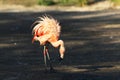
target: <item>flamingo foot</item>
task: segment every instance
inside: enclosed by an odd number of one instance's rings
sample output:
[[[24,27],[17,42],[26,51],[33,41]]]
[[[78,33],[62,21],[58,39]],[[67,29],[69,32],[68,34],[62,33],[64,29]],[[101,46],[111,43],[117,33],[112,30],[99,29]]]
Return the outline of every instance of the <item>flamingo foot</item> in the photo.
[[[49,68],[51,69],[45,69],[45,73],[56,73],[57,71],[53,68]]]
[[[56,73],[56,71],[52,66],[49,71],[51,72],[49,73]]]
[[[60,57],[58,60],[60,62],[64,59]]]

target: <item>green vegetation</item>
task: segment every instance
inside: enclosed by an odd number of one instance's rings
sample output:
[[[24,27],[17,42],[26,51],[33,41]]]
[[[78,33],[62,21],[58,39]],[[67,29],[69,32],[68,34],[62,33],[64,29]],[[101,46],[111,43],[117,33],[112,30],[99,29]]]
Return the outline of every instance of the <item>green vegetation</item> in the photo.
[[[54,5],[67,6],[74,6],[72,5],[77,6],[84,6],[96,3],[96,2],[105,1],[103,0],[0,0],[0,4],[10,4],[23,5],[27,6],[40,5],[47,5],[45,6]],[[115,4],[113,5],[120,5],[120,0],[108,0],[111,1],[113,3]]]
[[[37,0],[0,0],[0,4],[9,4],[13,5],[11,4],[20,5],[31,6],[37,4],[38,3]]]
[[[59,0],[58,5],[69,6],[73,5],[78,6],[85,6],[86,5],[88,0]]]
[[[41,5],[54,5],[56,3],[52,0],[38,0],[38,4]]]
[[[11,4],[22,5],[29,6],[36,5],[36,4],[49,6],[50,5],[55,5],[68,6],[74,5],[77,6],[85,6],[89,0],[0,0],[0,4]]]
[[[88,2],[88,0],[78,0],[78,5],[83,6],[85,6]]]
[[[75,0],[60,0],[56,3],[59,5],[67,6],[75,4]]]
[[[111,0],[111,3],[112,1],[114,5],[120,5],[120,0]]]

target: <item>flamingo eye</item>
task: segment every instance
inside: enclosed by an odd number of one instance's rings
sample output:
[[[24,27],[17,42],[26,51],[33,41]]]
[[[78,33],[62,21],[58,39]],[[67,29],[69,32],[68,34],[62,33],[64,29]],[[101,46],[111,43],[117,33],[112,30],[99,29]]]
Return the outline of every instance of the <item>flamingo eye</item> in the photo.
[[[39,37],[39,35],[36,36]]]

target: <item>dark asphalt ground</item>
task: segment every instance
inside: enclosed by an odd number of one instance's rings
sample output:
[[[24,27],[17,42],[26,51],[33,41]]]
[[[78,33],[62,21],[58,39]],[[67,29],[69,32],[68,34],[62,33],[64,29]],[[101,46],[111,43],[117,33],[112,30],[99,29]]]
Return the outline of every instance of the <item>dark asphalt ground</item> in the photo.
[[[1,12],[0,15],[0,80],[120,80],[119,75],[120,77],[120,10],[104,10],[104,11],[82,12],[66,12],[62,11],[36,12]],[[59,55],[58,50],[53,48],[50,44],[49,49],[49,51],[55,71],[56,72],[49,72],[45,73],[44,68],[43,55],[42,53],[43,47],[38,44],[37,42],[33,44],[31,42],[32,37],[31,32],[31,27],[30,27],[35,20],[40,16],[45,15],[43,14],[47,14],[52,16],[57,19],[62,27],[61,39],[65,40],[66,51],[64,60],[60,63],[57,61]]]

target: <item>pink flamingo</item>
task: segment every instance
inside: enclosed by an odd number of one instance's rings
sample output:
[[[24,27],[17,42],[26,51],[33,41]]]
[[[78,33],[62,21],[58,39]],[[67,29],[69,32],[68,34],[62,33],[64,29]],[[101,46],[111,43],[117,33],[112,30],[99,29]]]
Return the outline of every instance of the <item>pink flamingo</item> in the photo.
[[[54,19],[54,18],[46,16],[42,16],[44,17],[40,17],[40,20],[34,22],[33,24],[37,24],[36,23],[38,24],[34,26],[32,32],[32,33],[34,36],[32,40],[32,44],[34,41],[39,41],[41,46],[42,44],[44,47],[44,56],[45,66],[46,64],[46,55],[47,55],[49,62],[50,60],[50,58],[48,53],[48,49],[46,45],[47,44],[49,43],[53,45],[52,46],[56,48],[59,47],[60,47],[59,50],[60,55],[60,59],[61,61],[64,57],[64,55],[65,49],[63,40],[59,40],[60,33],[61,29],[61,27],[57,21],[57,20]],[[52,66],[50,64],[50,66],[52,70]]]

